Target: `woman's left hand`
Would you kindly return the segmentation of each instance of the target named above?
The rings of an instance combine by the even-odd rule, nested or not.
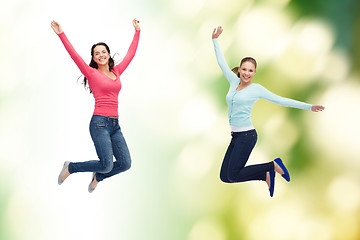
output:
[[[133,19],[132,24],[133,22],[133,25],[136,30],[140,30],[139,21],[137,19]]]
[[[322,111],[326,108],[320,105],[312,105],[311,111],[316,112]]]

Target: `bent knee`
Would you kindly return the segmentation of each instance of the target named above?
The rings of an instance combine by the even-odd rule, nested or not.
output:
[[[124,171],[129,170],[131,167],[131,161],[127,161],[123,166]]]
[[[231,182],[227,176],[224,176],[220,175],[220,180],[225,183],[232,183],[232,180]]]
[[[233,174],[229,173],[228,175],[228,179],[229,183],[239,182],[235,179],[237,179],[237,174]]]
[[[110,162],[106,164],[102,164],[101,167],[97,172],[102,173],[109,173],[113,168],[113,162]]]

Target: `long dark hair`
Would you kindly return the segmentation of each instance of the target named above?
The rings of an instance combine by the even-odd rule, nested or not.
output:
[[[98,69],[98,65],[97,64],[93,59],[94,55],[94,51],[95,47],[99,46],[100,45],[104,46],[108,52],[110,56],[108,63],[110,72],[112,70],[115,64],[114,60],[113,59],[110,54],[110,50],[108,46],[108,45],[103,42],[99,42],[99,43],[94,44],[91,49],[91,57],[92,55],[91,61],[89,65],[90,67]],[[84,85],[85,89],[89,89],[91,94],[92,92],[91,88],[90,88],[86,77],[84,75],[84,78],[82,84]]]

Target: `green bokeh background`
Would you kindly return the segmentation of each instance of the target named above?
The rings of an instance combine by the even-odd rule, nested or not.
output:
[[[360,114],[358,108],[360,101],[360,45],[360,2],[356,0],[262,0],[195,0],[73,1],[17,0],[2,3],[0,11],[1,54],[0,75],[0,187],[0,239],[13,240],[83,239],[170,240],[285,239],[303,240],[360,239],[360,234],[360,157]],[[83,161],[97,158],[88,131],[88,125],[93,109],[94,100],[77,82],[80,73],[49,26],[52,19],[59,21],[71,42],[85,61],[90,61],[90,48],[93,43],[103,41],[108,43],[113,53],[125,54],[134,32],[130,21],[135,17],[139,18],[142,29],[138,51],[132,63],[122,77],[123,86],[119,99],[120,123],[131,152],[133,163],[131,170],[101,183],[93,194],[87,193],[87,186],[91,178],[91,173],[71,176],[60,188],[57,184],[57,175],[64,161]],[[219,169],[230,138],[225,97],[229,86],[217,65],[211,40],[212,30],[220,24],[225,30],[218,40],[230,67],[238,65],[242,57],[254,56],[259,64],[254,80],[279,95],[327,107],[324,112],[318,113],[282,107],[260,100],[254,107],[252,120],[259,135],[259,140],[249,160],[249,164],[271,161],[274,157],[282,157],[291,172],[292,181],[287,183],[277,176],[274,198],[269,198],[265,183],[225,184],[219,180]]]

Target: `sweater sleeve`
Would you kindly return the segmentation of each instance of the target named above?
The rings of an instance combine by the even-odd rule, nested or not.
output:
[[[215,53],[218,64],[220,67],[223,73],[229,82],[230,84],[234,81],[235,81],[239,82],[239,78],[236,75],[229,67],[224,57],[217,39],[212,39],[214,45]]]
[[[81,57],[75,50],[70,42],[66,36],[64,32],[63,32],[59,34],[58,35],[64,46],[67,51],[77,66],[80,70],[83,75],[88,78],[91,67],[85,63],[83,59]]]
[[[261,85],[257,85],[260,87],[260,98],[262,98],[268,101],[282,106],[295,108],[302,109],[311,110],[312,106],[313,105],[309,104],[295,100],[279,96],[271,92],[262,86]]]
[[[140,30],[136,30],[131,44],[126,55],[120,63],[114,67],[114,69],[115,73],[119,76],[123,73],[130,63],[134,57],[137,49],[140,35]]]

